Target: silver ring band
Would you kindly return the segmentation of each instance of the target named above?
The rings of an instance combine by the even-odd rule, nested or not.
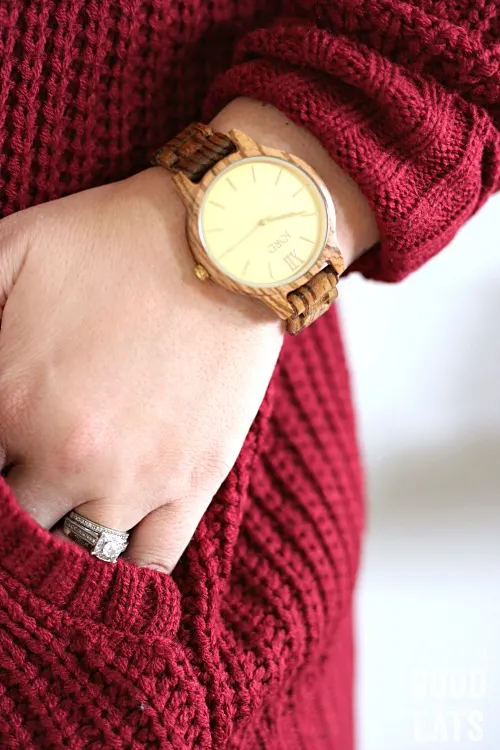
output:
[[[116,563],[118,557],[127,548],[128,544],[129,533],[112,529],[91,521],[75,511],[72,511],[64,517],[64,533],[71,539],[81,546],[89,550],[93,555],[106,562]]]

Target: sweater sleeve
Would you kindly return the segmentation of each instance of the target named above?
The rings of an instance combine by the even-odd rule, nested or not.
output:
[[[245,96],[273,104],[319,139],[334,160],[356,181],[372,207],[379,225],[380,241],[366,252],[352,268],[371,278],[394,282],[403,278],[445,247],[460,228],[500,186],[500,16],[497,3],[474,4],[464,0],[458,2],[421,0],[300,0],[284,4],[284,15],[267,27],[247,32],[237,45],[232,66],[215,80],[205,103],[205,115],[212,116],[234,97]]]

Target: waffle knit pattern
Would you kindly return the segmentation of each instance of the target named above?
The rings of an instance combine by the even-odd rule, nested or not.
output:
[[[362,485],[347,372],[335,310],[297,338],[287,340],[269,390],[235,466],[212,503],[172,578],[126,564],[108,565],[52,538],[20,509],[4,483],[0,489],[0,744],[1,748],[142,748],[270,750],[349,750],[353,749],[351,607],[363,522]],[[0,5],[0,215],[129,175],[145,166],[147,154],[195,118],[208,119],[229,100],[242,95],[271,102],[318,137],[335,160],[359,183],[377,216],[382,240],[356,264],[366,275],[386,280],[400,279],[444,247],[462,225],[500,185],[500,14],[497,0],[155,0],[9,0]]]

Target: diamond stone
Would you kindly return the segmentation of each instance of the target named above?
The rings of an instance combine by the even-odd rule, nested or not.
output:
[[[118,556],[126,549],[127,545],[126,539],[122,539],[114,535],[104,531],[101,534],[92,552],[93,555],[104,561],[109,562],[116,563]]]

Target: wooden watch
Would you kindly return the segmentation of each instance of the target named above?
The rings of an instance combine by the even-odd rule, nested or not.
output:
[[[262,146],[238,130],[231,130],[228,135],[216,132],[206,125],[194,122],[153,155],[153,164],[164,167],[174,175],[173,180],[188,210],[187,229],[188,241],[195,261],[194,272],[200,280],[210,279],[229,290],[260,299],[286,321],[288,333],[296,334],[313,322],[328,309],[337,295],[337,281],[344,268],[342,256],[337,242],[333,202],[323,182],[310,166],[294,155]]]

